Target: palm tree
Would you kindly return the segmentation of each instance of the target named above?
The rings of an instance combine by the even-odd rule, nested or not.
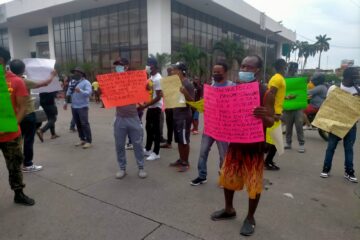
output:
[[[321,56],[322,52],[324,51],[324,52],[328,51],[330,47],[329,42],[332,39],[326,36],[328,35],[325,34],[323,35],[316,36],[317,43],[316,41],[315,45],[317,46],[317,50],[320,52],[319,55],[318,67],[320,70]]]
[[[303,48],[303,52],[304,62],[302,70],[303,68],[304,70],[307,62],[308,57],[310,56],[314,57],[317,51],[317,48],[315,44],[308,44],[308,42],[304,42]]]
[[[222,40],[215,43],[213,49],[213,51],[218,51],[224,54],[225,60],[229,66],[230,70],[232,70],[235,64],[241,65],[240,64],[242,60],[245,56],[245,51],[243,45],[239,42],[232,39],[222,39]]]
[[[171,62],[171,55],[167,53],[161,53],[163,54],[156,53],[156,55],[150,54],[150,57],[155,58],[157,61],[159,70],[161,71],[159,72],[162,72],[164,67]]]
[[[206,53],[199,48],[191,44],[186,44],[181,47],[181,48],[179,52],[173,54],[173,60],[178,61],[184,61],[186,64],[188,68],[189,74],[191,76],[201,76],[201,74],[205,72],[205,68],[202,63],[201,65],[201,60],[205,60],[206,63],[207,56],[208,57]]]

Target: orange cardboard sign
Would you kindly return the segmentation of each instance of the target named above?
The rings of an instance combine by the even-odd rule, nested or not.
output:
[[[146,70],[139,70],[137,71],[129,71],[121,73],[113,73],[98,75],[96,77],[99,83],[101,93],[101,97],[104,104],[106,108],[122,106],[143,102],[147,102],[149,99],[149,95],[146,89],[147,79]]]

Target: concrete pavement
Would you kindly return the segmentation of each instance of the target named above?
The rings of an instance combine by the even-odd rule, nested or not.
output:
[[[236,193],[234,201],[238,216],[235,220],[220,222],[212,222],[208,216],[214,211],[224,207],[223,190],[217,187],[218,152],[215,145],[210,155],[208,167],[209,175],[207,184],[195,187],[189,185],[190,180],[197,176],[196,166],[199,152],[201,135],[191,137],[191,170],[185,173],[179,173],[168,167],[168,163],[177,159],[178,154],[174,144],[171,150],[161,150],[161,161],[146,162],[145,168],[149,175],[148,179],[142,180],[137,177],[137,170],[132,150],[128,152],[128,174],[122,181],[114,178],[118,166],[116,160],[112,124],[114,117],[114,110],[99,109],[99,105],[92,104],[90,116],[94,142],[94,147],[87,150],[79,149],[73,146],[78,140],[77,133],[69,133],[70,111],[64,112],[59,106],[59,119],[56,126],[60,138],[50,141],[50,133],[45,134],[45,143],[40,143],[36,138],[35,149],[35,163],[44,166],[44,170],[36,173],[24,174],[27,186],[25,192],[36,200],[36,205],[32,207],[17,206],[13,202],[13,194],[7,182],[7,173],[2,155],[0,157],[0,239],[65,239],[178,240],[189,240],[204,239],[211,240],[244,239],[238,234],[247,210],[247,192]],[[343,239],[354,240],[360,238],[360,198],[356,193],[360,185],[351,183],[343,179],[343,149],[340,144],[333,163],[332,177],[322,180],[319,175],[321,171],[326,143],[313,131],[306,131],[306,154],[299,154],[296,149],[288,151],[281,157],[276,156],[276,161],[281,168],[278,172],[265,171],[265,187],[256,216],[257,225],[255,234],[252,239],[286,240],[321,239],[334,240]],[[360,144],[357,140],[355,150],[355,171],[360,178]]]

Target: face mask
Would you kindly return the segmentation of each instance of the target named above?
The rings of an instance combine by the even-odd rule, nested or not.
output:
[[[215,82],[219,82],[223,80],[223,75],[219,74],[213,74],[213,78]]]
[[[239,80],[245,82],[250,82],[254,80],[255,78],[255,74],[252,72],[244,72],[240,71],[239,74]]]
[[[146,66],[146,67],[145,69],[148,74],[149,72],[150,74],[151,70],[150,66]]]
[[[73,75],[73,79],[78,81],[79,80],[81,79],[81,76],[79,75]]]
[[[115,71],[118,73],[126,72],[125,71],[125,67],[120,65],[118,65],[115,67]]]

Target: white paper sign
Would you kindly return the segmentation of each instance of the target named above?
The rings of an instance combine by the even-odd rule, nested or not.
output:
[[[25,76],[26,74],[28,80],[34,81],[36,81],[34,82],[47,80],[50,76],[52,71],[54,70],[55,60],[51,59],[31,58],[27,58],[29,59],[22,59],[26,66],[25,72]],[[53,92],[62,90],[58,77],[57,77],[47,86],[32,90],[33,94],[34,93]]]

